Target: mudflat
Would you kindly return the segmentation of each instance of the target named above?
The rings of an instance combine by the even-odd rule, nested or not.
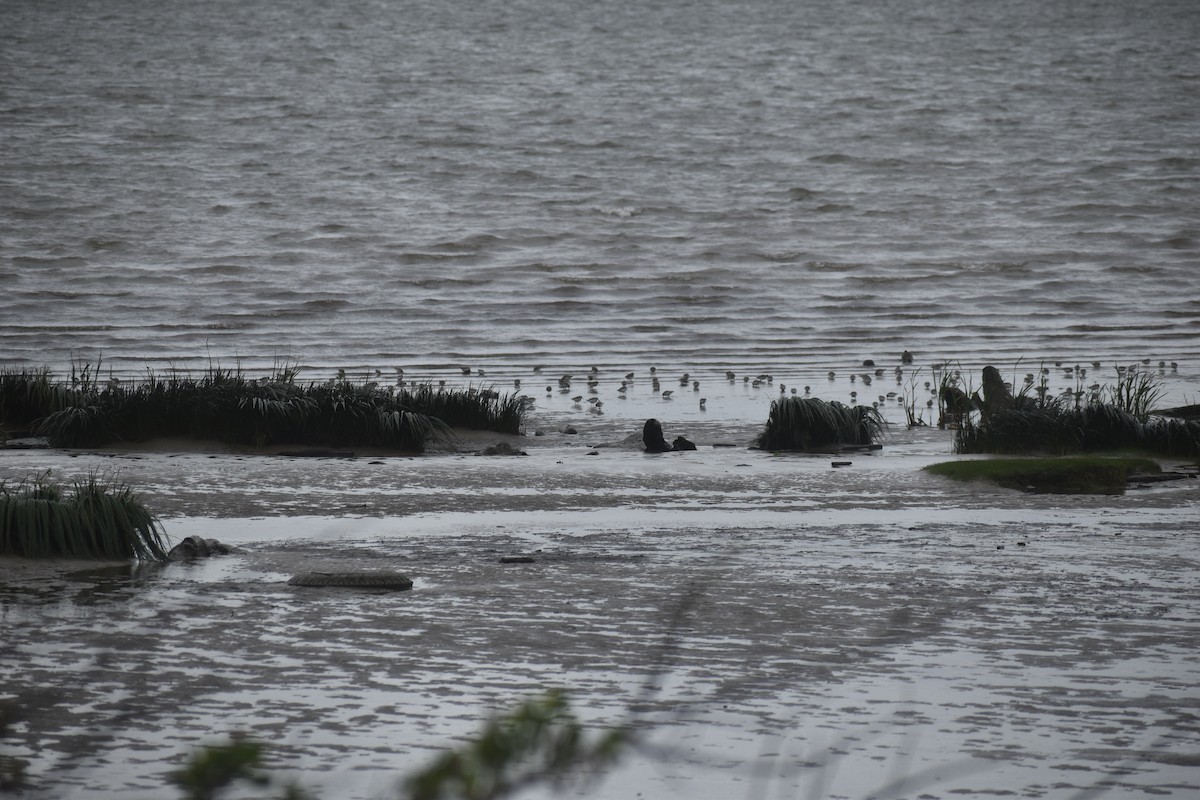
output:
[[[628,447],[527,436],[528,457],[472,456],[286,458],[215,452],[8,452],[0,456],[0,478],[49,468],[58,480],[103,469],[136,487],[174,541],[194,534],[245,547],[245,554],[163,566],[0,560],[0,697],[14,718],[0,748],[29,762],[29,798],[127,798],[171,797],[165,778],[195,747],[240,731],[267,742],[274,775],[298,780],[320,798],[389,797],[399,778],[475,732],[483,718],[554,686],[566,689],[573,709],[591,725],[633,724],[643,741],[608,776],[544,796],[725,798],[775,796],[948,798],[969,795],[1040,797],[1189,795],[1200,788],[1200,732],[1194,711],[1200,679],[1200,482],[1190,479],[1109,496],[1033,495],[928,476],[919,467],[947,457],[943,440],[917,434],[878,453],[840,457],[783,456],[701,443],[697,452],[647,455]],[[415,582],[406,593],[288,586],[296,572],[382,570],[402,571]]]

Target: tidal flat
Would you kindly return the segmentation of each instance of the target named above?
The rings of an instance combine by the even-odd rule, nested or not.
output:
[[[893,431],[881,452],[843,455],[778,455],[745,449],[754,430],[692,421],[685,430],[699,450],[648,456],[624,439],[638,428],[630,421],[597,417],[577,434],[512,437],[484,434],[461,452],[412,457],[300,458],[182,450],[0,451],[0,479],[48,470],[59,480],[104,471],[135,487],[174,541],[195,534],[246,548],[246,554],[164,565],[6,560],[0,563],[1,699],[16,716],[0,748],[29,762],[29,798],[169,798],[168,775],[196,748],[240,731],[267,743],[271,772],[323,798],[353,800],[393,796],[399,779],[474,733],[485,718],[553,687],[565,689],[575,712],[590,726],[633,724],[642,743],[595,783],[523,795],[613,798],[1077,796],[1189,796],[1200,788],[1200,727],[1194,710],[1200,681],[1200,480],[1182,480],[1107,496],[1039,495],[941,479],[920,468],[949,457],[946,431]],[[296,572],[396,569],[415,580],[412,591],[391,593],[287,586]],[[475,445],[505,438],[528,456],[475,456]],[[532,563],[500,563],[508,556],[531,556]]]

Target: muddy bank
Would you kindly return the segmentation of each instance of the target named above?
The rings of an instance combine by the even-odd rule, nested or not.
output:
[[[318,461],[169,454],[120,459],[121,471],[162,514],[171,539],[200,534],[247,548],[246,555],[164,566],[0,563],[3,694],[20,712],[3,748],[31,762],[32,798],[162,798],[164,776],[197,744],[239,729],[272,743],[274,766],[331,799],[387,795],[395,778],[476,728],[481,716],[551,686],[565,687],[581,716],[599,726],[633,718],[655,747],[637,751],[586,797],[731,797],[765,792],[860,797],[906,775],[910,782],[894,796],[948,797],[993,792],[1068,798],[1084,787],[1109,785],[1116,796],[1187,792],[1200,788],[1200,736],[1189,703],[1200,674],[1192,655],[1200,645],[1196,482],[1113,497],[1043,497],[959,485],[921,473],[918,466],[945,456],[938,443],[915,440],[834,470],[827,459],[723,450],[658,456],[546,446],[521,459],[447,458]],[[396,569],[414,578],[413,591],[389,593],[289,587],[291,573],[317,570]],[[114,462],[109,457],[60,455],[42,463],[62,473]],[[642,687],[661,671],[662,687],[646,696]],[[6,475],[30,463],[6,455]],[[508,556],[530,556],[532,563],[500,563]]]

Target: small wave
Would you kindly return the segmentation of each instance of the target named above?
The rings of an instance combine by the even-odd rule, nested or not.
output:
[[[851,156],[840,153],[833,153],[814,156],[809,158],[809,162],[824,164],[837,164],[848,163],[854,160]]]
[[[439,243],[432,246],[435,250],[453,253],[476,253],[481,250],[504,242],[503,238],[489,234],[475,234],[456,241],[448,241]]]
[[[238,319],[240,320],[220,321],[215,321],[202,324],[196,327],[203,329],[219,331],[226,330],[244,330],[255,327],[256,323],[250,320]]]
[[[1174,330],[1178,326],[1171,324],[1156,324],[1134,321],[1127,325],[1074,324],[1066,326],[1066,330],[1076,332],[1140,332],[1149,330],[1162,331]]]
[[[625,206],[602,206],[597,209],[599,213],[620,218],[628,218],[641,215],[645,210],[643,206],[627,205]]]
[[[228,264],[217,264],[190,268],[187,271],[192,274],[199,275],[210,274],[217,275],[232,276],[244,274],[248,272],[249,268],[243,266]]]
[[[766,261],[774,263],[789,263],[797,261],[805,255],[802,251],[778,251],[776,252],[765,252],[756,254],[761,258]]]
[[[827,203],[816,207],[816,211],[820,213],[834,213],[853,210],[854,206],[846,204],[831,203]]]
[[[89,263],[86,259],[77,257],[43,258],[28,256],[17,256],[11,259],[13,266],[42,267],[83,267]]]
[[[843,272],[851,271],[863,268],[865,265],[860,263],[848,262],[816,261],[811,261],[804,264],[807,268],[814,271]]]
[[[789,199],[795,202],[805,201],[814,198],[820,193],[803,187],[793,187],[788,190]]]
[[[124,248],[127,244],[125,241],[117,239],[109,240],[94,238],[90,238],[85,241],[85,245],[91,250],[96,251],[119,250]]]

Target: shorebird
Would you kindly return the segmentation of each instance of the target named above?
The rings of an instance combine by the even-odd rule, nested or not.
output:
[[[725,373],[727,380],[731,381],[735,380],[735,374],[733,371],[727,370]]]
[[[634,379],[634,372],[630,372],[625,375],[625,379],[630,381]]]
[[[463,367],[459,368],[461,369],[463,375],[470,375],[472,371],[470,367]]]
[[[700,398],[699,403],[699,408],[704,411],[706,404],[706,398]]]
[[[699,389],[699,381],[693,381],[692,385],[693,391],[698,391]]]
[[[672,394],[673,394],[673,390],[667,390],[662,392],[662,399],[670,399]]]
[[[577,395],[573,397],[572,396],[572,400],[575,404],[579,404],[583,399],[583,396],[581,395]]]
[[[830,380],[834,380],[835,378],[835,372],[833,371],[829,371],[828,374],[828,379]]]
[[[811,391],[811,387],[807,384],[804,388],[804,392],[807,396]]]

